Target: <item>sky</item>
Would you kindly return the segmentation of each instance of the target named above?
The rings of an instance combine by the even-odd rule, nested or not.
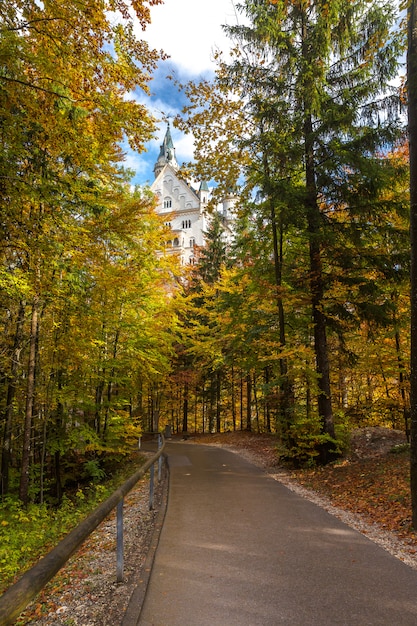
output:
[[[236,17],[233,0],[164,0],[164,4],[151,7],[151,23],[144,32],[138,27],[137,37],[146,40],[152,48],[161,49],[171,58],[161,63],[150,84],[151,98],[142,93],[136,93],[134,97],[149,108],[156,118],[161,119],[178,114],[185,103],[185,98],[166,76],[172,73],[181,81],[210,77],[214,70],[213,51],[217,48],[226,52],[230,47],[230,42],[223,32],[222,24],[236,24]],[[137,172],[131,183],[142,185],[151,184],[154,179],[153,168],[159,153],[159,148],[166,130],[166,122],[162,121],[155,140],[146,145],[147,152],[140,154],[134,153],[125,145],[126,157],[125,166]],[[178,162],[182,163],[193,160],[193,147],[192,138],[177,131],[171,124],[171,132]]]
[[[163,4],[150,7],[151,15],[151,23],[144,32],[138,25],[137,34],[138,39],[145,39],[153,49],[162,50],[171,57],[166,61],[161,62],[150,83],[151,97],[146,96],[142,91],[131,95],[146,106],[156,118],[162,120],[177,115],[185,103],[185,96],[179,93],[173,82],[166,78],[170,73],[182,82],[210,77],[214,72],[213,51],[217,48],[226,53],[232,45],[222,29],[222,24],[233,25],[243,20],[243,16],[235,11],[235,5],[239,0],[164,0]],[[159,154],[159,149],[166,131],[166,121],[161,121],[155,139],[146,145],[146,152],[139,154],[132,152],[126,143],[123,147],[126,154],[125,166],[136,172],[132,180],[133,184],[144,185],[151,184],[154,179],[153,167]],[[171,132],[176,152],[177,161],[181,164],[193,160],[193,142],[191,137],[180,132],[171,125]]]

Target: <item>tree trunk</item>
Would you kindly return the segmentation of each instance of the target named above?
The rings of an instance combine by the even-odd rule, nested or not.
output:
[[[314,346],[318,384],[318,408],[322,433],[334,438],[334,428],[330,386],[330,373],[327,342],[326,321],[323,309],[324,295],[324,287],[321,252],[322,238],[322,229],[320,209],[318,205],[313,120],[313,102],[314,86],[312,76],[307,72],[303,78],[304,84],[304,99],[303,103],[304,115],[303,133],[304,137],[305,175],[306,194],[305,201],[309,243],[310,269],[310,284],[312,311],[312,316],[314,331]],[[312,55],[307,24],[307,17],[305,12],[302,16],[302,58],[309,67],[317,61]],[[331,458],[328,445],[322,445],[320,449],[320,459],[322,463],[328,462]]]
[[[269,388],[270,378],[270,367],[269,365],[264,368],[265,383],[266,393],[265,403],[266,431],[271,434],[271,413],[269,397],[270,392]]]
[[[235,390],[234,371],[234,367],[232,363],[231,372],[231,402],[232,416],[233,430],[235,433],[236,429],[236,405]]]
[[[94,428],[96,433],[100,436],[101,430],[101,414],[103,402],[104,384],[103,378],[96,386],[95,395],[95,409]],[[104,377],[104,370],[101,375]],[[100,371],[98,375],[100,376]]]
[[[194,433],[196,434],[198,431],[197,423],[198,413],[198,389],[196,384],[194,391]]]
[[[144,399],[143,382],[142,378],[139,378],[137,392],[136,400],[137,406],[137,412],[141,422],[142,426],[144,426]]]
[[[251,404],[252,396],[252,391],[251,376],[249,372],[246,377],[247,404],[246,409],[246,430],[251,432],[252,428],[251,424],[252,410]]]
[[[1,470],[1,496],[7,494],[9,490],[9,472],[11,461],[11,444],[13,416],[13,404],[16,392],[17,378],[17,374],[19,362],[19,357],[22,345],[23,330],[25,311],[25,303],[21,301],[19,307],[12,353],[11,357],[10,374],[8,378],[4,424]]]
[[[221,433],[221,373],[218,369],[216,372],[216,431]]]
[[[399,392],[404,419],[404,424],[407,442],[410,442],[409,419],[409,409],[407,403],[406,393],[405,386],[405,367],[402,356],[401,351],[400,336],[398,328],[396,328],[395,333],[395,338],[397,358],[399,375]]]
[[[257,389],[257,381],[256,374],[254,371],[253,376],[253,394],[255,409],[255,418],[257,430],[258,435],[260,432],[259,407]]]
[[[203,377],[202,386],[202,433],[205,434],[206,414],[206,381],[205,377]]]
[[[307,114],[304,127],[306,167],[306,201],[310,255],[310,284],[312,307],[312,314],[314,329],[314,345],[319,392],[318,399],[318,407],[322,428],[322,432],[334,438],[335,434],[334,429],[330,384],[330,376],[325,315],[323,311],[324,291],[321,252],[321,218],[317,200],[317,193],[315,175],[313,136],[313,126],[311,116]],[[322,449],[322,461],[326,463],[329,459],[328,450]]]
[[[182,430],[184,433],[188,432],[188,410],[189,392],[189,388],[188,381],[184,381],[184,388],[183,409],[183,417]]]
[[[216,389],[216,377],[215,372],[211,371],[210,373],[209,388],[209,416],[208,414],[209,424],[208,426],[210,434],[215,432],[215,425],[216,423],[215,418],[216,396],[217,398]]]
[[[59,449],[57,449],[54,455],[54,462],[53,469],[55,480],[55,496],[58,506],[62,503],[63,490],[61,476],[61,454]],[[55,422],[56,434],[57,437],[61,437],[61,432],[63,436],[63,426],[64,406],[60,400],[57,405]],[[63,385],[63,371],[59,369],[57,376],[57,383],[59,391],[61,392]]]
[[[271,195],[268,197],[272,232],[274,265],[274,270],[276,293],[276,300],[278,312],[279,328],[280,347],[283,351],[286,345],[285,314],[283,300],[281,295],[282,281],[283,255],[283,225],[282,214],[277,219],[275,203],[275,198]],[[280,369],[280,410],[283,423],[289,426],[291,422],[291,414],[294,401],[294,391],[288,376],[288,368],[287,359],[280,357],[279,361]],[[269,183],[271,177],[267,153],[263,157],[263,165],[267,181],[268,181],[267,187],[271,186]]]
[[[34,295],[32,306],[29,352],[27,378],[25,417],[23,435],[22,458],[19,493],[19,497],[26,507],[28,503],[29,477],[31,444],[32,417],[35,393],[36,348],[37,344],[37,337],[39,329],[38,321],[39,317],[39,297]]]
[[[243,428],[243,397],[244,393],[243,386],[244,384],[242,372],[241,371],[240,380],[240,429],[242,432]]]
[[[311,382],[309,372],[312,368],[312,364],[307,360],[305,365],[306,367],[306,416],[307,420],[311,420],[312,410],[312,395]]]
[[[417,530],[417,0],[411,0],[408,9],[408,37],[407,70],[408,116],[409,149],[410,183],[410,232],[411,254],[411,343],[410,372],[410,479],[413,527]]]

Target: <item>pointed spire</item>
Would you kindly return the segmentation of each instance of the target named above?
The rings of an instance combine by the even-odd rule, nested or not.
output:
[[[171,134],[170,129],[170,125],[169,120],[167,124],[167,129],[166,134],[164,140],[165,145],[167,150],[173,150],[175,153],[175,151]]]
[[[156,163],[154,167],[155,179],[159,174],[167,163],[172,166],[176,170],[180,169],[176,159],[175,150],[170,130],[170,125],[168,120],[166,133],[163,142],[160,147],[160,152]]]

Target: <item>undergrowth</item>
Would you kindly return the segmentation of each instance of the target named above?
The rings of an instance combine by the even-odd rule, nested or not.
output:
[[[117,487],[143,463],[144,459],[135,453],[122,462],[118,471],[109,479],[100,484],[93,482],[75,490],[64,496],[61,505],[57,508],[51,507],[45,504],[31,504],[27,507],[23,506],[16,496],[6,496],[0,503],[0,594],[2,593],[52,548],[85,517],[110,495]]]

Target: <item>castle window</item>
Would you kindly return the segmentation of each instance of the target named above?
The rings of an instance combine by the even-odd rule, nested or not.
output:
[[[176,247],[180,246],[179,245],[179,240],[176,236],[176,238],[174,238],[173,242],[173,246]]]
[[[170,198],[166,198],[164,201],[164,208],[171,208],[172,206],[172,199]]]
[[[195,245],[195,238],[191,238],[189,242],[190,249],[191,247],[192,249]]]
[[[168,226],[166,227],[171,228],[171,222],[165,222],[165,226]]]

